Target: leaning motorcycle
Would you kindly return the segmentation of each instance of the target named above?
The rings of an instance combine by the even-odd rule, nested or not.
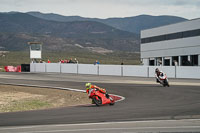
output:
[[[107,105],[105,104],[114,105],[115,102],[114,99],[110,98],[112,97],[107,98],[105,95],[106,94],[101,93],[99,90],[94,88],[95,89],[92,89],[90,90],[88,95],[90,99],[91,98],[92,99],[92,103],[96,104],[96,106]]]
[[[164,87],[167,86],[169,87],[169,82],[166,74],[162,73],[164,74],[160,75],[158,81],[159,79],[160,85],[161,83]]]

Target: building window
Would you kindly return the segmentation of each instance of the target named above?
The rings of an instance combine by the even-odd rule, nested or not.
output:
[[[31,50],[36,50],[37,51],[41,50],[41,45],[39,44],[31,44]]]
[[[198,66],[198,55],[191,55],[191,65],[194,66]]]
[[[188,56],[181,56],[181,65],[184,66],[191,66],[191,62],[188,60]]]
[[[158,36],[143,38],[141,38],[141,42],[142,44],[145,43],[157,42],[162,41],[177,39],[191,37],[200,36],[200,29],[196,29],[198,30],[192,30],[188,31],[180,32],[169,34],[162,35]]]
[[[164,59],[164,66],[170,66],[170,59]]]
[[[154,62],[156,61],[153,60],[149,60],[149,66],[154,66],[156,64]]]
[[[172,59],[172,66],[178,66],[179,60],[178,56],[173,56]]]
[[[169,40],[181,38],[184,36],[182,34],[184,33],[180,32],[179,33],[175,33],[166,35],[166,40]]]
[[[187,37],[199,36],[200,34],[200,29],[196,30],[195,30],[183,32],[183,36],[184,38]]]
[[[163,65],[162,62],[162,57],[157,57],[156,60],[156,66],[162,66]]]

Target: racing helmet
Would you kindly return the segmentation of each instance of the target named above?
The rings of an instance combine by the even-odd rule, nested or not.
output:
[[[86,90],[90,89],[91,83],[87,83],[85,84]]]
[[[160,72],[158,68],[156,68],[155,70],[156,74],[158,72]]]

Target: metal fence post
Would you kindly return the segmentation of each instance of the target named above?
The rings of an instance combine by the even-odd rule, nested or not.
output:
[[[34,72],[36,72],[36,63],[34,63]]]
[[[79,66],[77,62],[77,76],[79,72]]]
[[[99,64],[97,64],[97,74],[99,77]]]
[[[60,74],[61,72],[61,62],[60,64]]]
[[[123,65],[121,65],[121,76],[123,76]]]
[[[175,64],[175,77],[176,79],[177,77],[177,70],[176,69],[177,69]]]
[[[48,71],[46,70],[47,68],[46,62],[45,64],[45,73]]]

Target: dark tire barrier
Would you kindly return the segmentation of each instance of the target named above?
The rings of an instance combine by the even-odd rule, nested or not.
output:
[[[21,71],[24,72],[30,72],[30,64],[21,64]]]

